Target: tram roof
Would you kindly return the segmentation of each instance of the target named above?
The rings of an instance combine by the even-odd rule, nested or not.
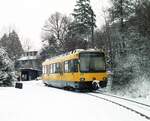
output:
[[[65,53],[60,55],[56,56],[53,57],[45,60],[42,65],[46,65],[50,63],[51,62],[52,63],[59,62],[63,60],[73,59],[78,58],[78,54],[81,52],[101,52],[103,51],[92,49],[85,50],[83,49],[76,49],[76,50]]]

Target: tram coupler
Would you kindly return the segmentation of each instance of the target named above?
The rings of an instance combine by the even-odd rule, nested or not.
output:
[[[98,80],[94,80],[92,83],[92,89],[95,90],[99,89],[100,88],[99,81]]]

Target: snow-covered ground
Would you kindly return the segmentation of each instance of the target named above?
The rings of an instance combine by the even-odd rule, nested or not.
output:
[[[13,87],[0,87],[0,121],[146,121],[147,119],[142,117],[139,115],[133,112],[119,106],[97,98],[92,97],[84,93],[81,93],[66,91],[59,89],[44,86],[41,81],[31,81],[29,82],[23,82],[23,89],[17,89]]]

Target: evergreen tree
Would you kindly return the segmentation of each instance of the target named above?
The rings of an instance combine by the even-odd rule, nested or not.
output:
[[[0,41],[0,47],[6,47],[8,43],[8,37],[6,33],[2,36],[2,37]]]
[[[150,11],[150,0],[139,0],[138,4],[136,6],[135,16],[133,17],[132,17],[130,26],[134,26],[134,28],[138,28],[137,29],[143,36],[147,36],[150,37],[150,14],[149,15]]]
[[[9,54],[12,60],[15,60],[19,58],[23,52],[22,46],[17,33],[13,30],[10,34],[9,32],[9,36],[10,46],[8,49]]]
[[[14,61],[15,61],[20,57],[23,52],[23,49],[17,33],[13,30],[13,31],[8,34],[9,35],[5,34],[3,35],[0,41],[1,44],[0,45],[5,48],[10,58]]]
[[[75,20],[75,24],[77,24],[73,27],[75,27],[75,31],[79,34],[84,38],[86,38],[90,36],[88,35],[92,35],[89,37],[92,37],[91,40],[93,37],[94,26],[95,27],[96,27],[96,23],[95,25],[96,20],[95,17],[96,17],[92,8],[90,4],[90,0],[77,0],[73,14],[72,14]]]
[[[120,21],[120,29],[122,32],[124,28],[125,26],[124,27],[125,20],[126,22],[135,11],[135,1],[129,0],[111,0],[112,4],[112,7],[109,9],[110,15],[112,22]]]
[[[8,56],[7,52],[2,48],[0,48],[0,86],[12,86],[13,85],[13,81],[16,81],[16,77],[13,71],[14,71],[14,64],[13,63]]]
[[[44,38],[44,41],[48,42],[42,46],[44,47],[40,50],[39,57],[42,61],[43,61],[48,58],[55,56],[60,53],[59,46],[58,48],[57,42],[57,38],[56,40],[55,36],[52,35],[48,36],[49,35],[45,36],[47,38]]]
[[[81,37],[79,33],[77,33],[75,28],[76,24],[75,20],[74,22],[71,23],[68,27],[68,31],[65,37],[65,45],[64,43],[65,47],[65,50],[66,52],[77,49],[86,49],[87,45],[87,41],[83,38]]]

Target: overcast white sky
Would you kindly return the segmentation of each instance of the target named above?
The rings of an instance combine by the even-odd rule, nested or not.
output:
[[[61,13],[69,15],[69,14],[73,12],[74,6],[76,2],[76,0],[0,0],[0,37],[2,36],[4,32],[8,32],[11,29],[15,29],[19,34],[19,36],[22,42],[27,39],[30,40],[33,49],[39,49],[41,46],[41,38],[40,40],[41,34],[41,29],[44,24],[45,20],[47,20],[50,15],[57,11]],[[102,10],[103,6],[105,9],[105,7],[109,6],[109,0],[91,0],[91,4],[93,9],[96,14],[97,24],[97,26],[99,26],[103,23]]]

